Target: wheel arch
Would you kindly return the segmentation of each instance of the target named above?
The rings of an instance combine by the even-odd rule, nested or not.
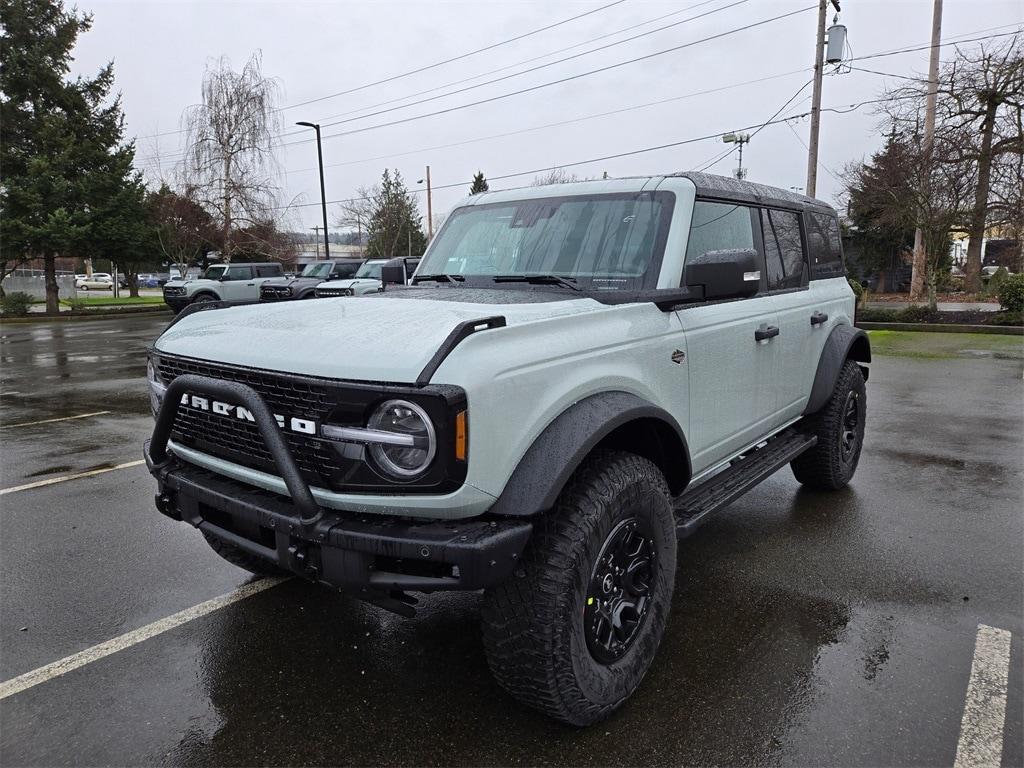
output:
[[[197,291],[189,297],[189,302],[194,301],[200,297],[205,296],[211,296],[216,301],[220,301],[224,299],[213,289],[209,288],[204,288],[198,291]]]
[[[853,360],[859,363],[871,363],[870,342],[867,335],[863,330],[846,324],[833,327],[819,360],[810,396],[803,415],[815,413],[825,405],[834,388],[843,364],[848,360]],[[868,369],[861,365],[865,381],[868,377]]]
[[[598,448],[613,448],[638,454],[652,461],[661,469],[672,493],[680,493],[690,480],[691,468],[688,446],[680,425],[667,411],[635,395],[618,390],[592,395],[568,407],[547,426],[522,457],[490,512],[501,516],[530,516],[550,509],[570,477],[592,451]]]

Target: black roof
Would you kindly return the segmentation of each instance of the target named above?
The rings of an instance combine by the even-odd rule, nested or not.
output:
[[[738,179],[692,171],[681,171],[668,176],[688,178],[696,187],[698,196],[724,199],[789,208],[805,209],[811,208],[834,213],[834,209],[823,201],[787,190]]]

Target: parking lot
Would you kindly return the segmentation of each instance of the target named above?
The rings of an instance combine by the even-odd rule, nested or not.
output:
[[[0,397],[2,432],[0,583],[0,760],[4,765],[271,764],[507,765],[949,765],[989,754],[1008,766],[1024,764],[1022,657],[1024,430],[1022,363],[1015,359],[878,357],[870,369],[868,433],[860,468],[850,488],[830,496],[801,489],[788,471],[780,472],[680,545],[675,601],[662,649],[637,695],[612,719],[584,731],[556,724],[513,702],[489,676],[477,626],[478,594],[428,595],[417,618],[406,620],[301,581],[259,582],[218,558],[195,531],[155,512],[153,482],[140,458],[151,427],[143,353],[167,318],[141,318],[2,326]],[[991,651],[1010,637],[1009,680],[1004,722],[984,670],[1006,673],[1006,655]]]

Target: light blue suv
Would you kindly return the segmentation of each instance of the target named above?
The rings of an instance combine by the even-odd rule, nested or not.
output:
[[[857,468],[865,428],[868,339],[854,327],[854,296],[846,281],[836,212],[822,202],[762,185],[696,173],[556,185],[474,195],[454,208],[406,287],[402,268],[383,267],[384,292],[344,298],[183,312],[154,343],[148,368],[156,426],[144,455],[158,483],[157,509],[198,528],[221,556],[256,573],[289,571],[405,615],[414,614],[415,592],[484,589],[483,638],[492,673],[514,697],[564,722],[586,725],[610,715],[639,686],[666,629],[675,579],[677,540],[787,463],[800,483],[823,490],[845,487]]]

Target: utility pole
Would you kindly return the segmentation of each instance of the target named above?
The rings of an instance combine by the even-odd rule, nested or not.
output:
[[[319,233],[320,227],[321,226],[317,225],[311,228],[316,232],[316,261],[320,261],[320,244]]]
[[[742,133],[738,134],[734,133],[723,135],[723,143],[737,143],[739,152],[738,167],[735,171],[735,175],[737,179],[743,179],[745,175],[742,165],[743,153],[743,148],[744,144],[749,143],[751,139],[751,135]]]
[[[425,178],[417,181],[418,184],[426,183],[427,207],[428,231],[428,241],[432,239],[433,235],[432,210],[432,193],[431,184],[430,165],[426,166],[426,173]]]
[[[943,0],[934,0],[932,26],[932,38],[930,56],[928,92],[927,91],[924,134],[922,147],[925,169],[925,184],[929,178],[934,137],[938,79],[939,57],[939,45],[941,37],[942,8]],[[911,301],[920,299],[924,293],[927,261],[923,233],[919,226],[915,230],[910,297]]]
[[[304,121],[299,121],[296,125],[315,129],[318,154],[319,173],[321,196],[323,228],[324,236],[324,246],[325,258],[330,259],[327,208],[325,189],[320,125]]]
[[[815,198],[816,190],[817,164],[819,139],[821,94],[824,62],[824,54],[827,8],[830,2],[838,13],[840,9],[838,0],[819,0],[816,47],[815,52],[814,79],[808,148],[808,155],[807,178],[805,187],[807,196]]]

